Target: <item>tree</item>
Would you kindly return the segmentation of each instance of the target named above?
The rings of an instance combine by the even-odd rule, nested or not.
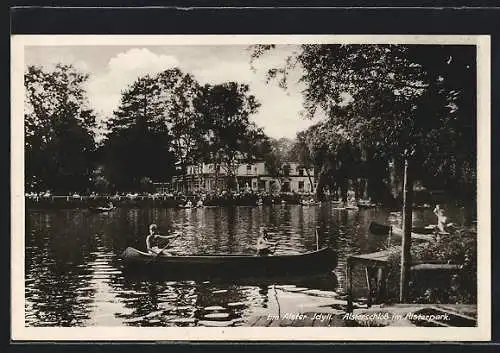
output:
[[[352,144],[374,152],[373,158],[384,158],[402,166],[404,151],[412,151],[414,163],[424,166],[416,176],[426,179],[441,179],[450,190],[475,190],[475,153],[476,149],[475,106],[475,48],[464,46],[379,45],[303,45],[295,56],[288,58],[283,67],[270,69],[267,77],[278,79],[286,88],[288,71],[298,67],[302,69],[301,81],[305,83],[304,104],[309,117],[314,116],[318,110],[325,112],[332,124],[348,132]],[[272,46],[254,46],[252,61],[272,49]]]
[[[25,94],[25,145],[26,189],[34,188],[39,190],[44,188],[62,192],[77,191],[83,191],[88,187],[93,164],[93,154],[95,150],[94,131],[96,126],[94,113],[88,107],[88,103],[84,85],[88,78],[86,74],[79,72],[73,66],[59,64],[51,71],[35,66],[29,66],[24,76]]]
[[[297,64],[303,67],[302,81],[306,84],[304,105],[311,117],[320,109],[324,111],[337,128],[345,130],[352,145],[363,145],[391,159],[404,161],[403,239],[400,301],[406,301],[408,292],[412,215],[411,210],[415,165],[423,165],[421,173],[444,179],[452,189],[460,185],[470,190],[475,187],[475,78],[475,48],[462,46],[346,45],[302,45],[299,53],[280,70],[275,69],[269,72],[270,77],[282,76],[281,83],[292,65]],[[260,56],[273,46],[256,46],[252,58]]]
[[[269,149],[264,158],[266,168],[273,177],[279,180],[280,184],[283,184],[283,179],[288,177],[290,174],[290,166],[288,163],[293,159],[291,153],[293,143],[290,139],[284,138],[278,139],[269,139]]]
[[[312,152],[309,147],[308,142],[308,137],[305,131],[298,132],[290,151],[290,157],[294,160],[301,164],[299,165],[304,168],[310,184],[312,188],[314,184],[310,174],[310,170],[314,168],[312,157]]]
[[[201,144],[205,159],[213,164],[215,168],[216,179],[218,179],[220,167],[224,168],[228,176],[229,187],[233,179],[238,190],[239,188],[236,172],[237,167],[241,161],[254,158],[265,138],[263,132],[253,123],[249,119],[250,115],[256,112],[260,105],[256,100],[254,96],[249,93],[249,85],[239,84],[234,81],[215,85],[206,85],[202,87],[200,95],[195,102],[195,106],[199,114],[203,137]]]
[[[109,192],[111,187],[110,183],[108,179],[105,174],[104,167],[101,165],[96,168],[92,173],[91,179],[91,183],[92,189],[101,194],[105,194]]]
[[[123,91],[120,105],[106,125],[109,131],[104,142],[103,148],[105,164],[109,171],[111,181],[119,190],[141,189],[141,180],[145,177],[157,180],[167,178],[173,173],[175,159],[171,151],[171,138],[164,118],[165,114],[163,103],[161,99],[162,89],[156,78],[147,75],[138,79]]]
[[[162,116],[169,130],[171,138],[171,150],[180,166],[183,174],[185,173],[187,164],[195,162],[201,156],[200,145],[203,133],[201,124],[199,124],[199,115],[195,107],[195,101],[201,93],[199,84],[191,74],[184,74],[177,67],[160,73],[156,78],[160,88],[160,100]]]

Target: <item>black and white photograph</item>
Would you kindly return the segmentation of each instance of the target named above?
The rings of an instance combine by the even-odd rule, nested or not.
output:
[[[58,339],[159,339],[348,339],[365,338],[481,340],[488,338],[490,321],[489,138],[489,37],[482,36],[86,36],[13,36],[12,88],[12,321],[19,338]],[[396,332],[379,327],[397,327]]]

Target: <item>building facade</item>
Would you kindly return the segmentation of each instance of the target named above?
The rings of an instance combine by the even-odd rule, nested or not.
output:
[[[280,177],[273,176],[267,169],[264,161],[250,163],[242,163],[237,166],[235,176],[228,175],[227,170],[224,166],[220,166],[217,174],[213,164],[202,163],[202,164],[187,166],[185,175],[175,176],[171,184],[172,191],[183,192],[196,192],[200,191],[211,192],[215,192],[225,190],[230,181],[229,178],[234,178],[233,185],[237,182],[239,191],[265,192],[272,193],[287,192],[304,193],[306,194],[315,192],[316,182],[313,169],[307,169],[295,162],[284,163]]]

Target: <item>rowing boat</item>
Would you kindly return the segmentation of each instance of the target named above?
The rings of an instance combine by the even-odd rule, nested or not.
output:
[[[150,271],[160,271],[172,274],[183,274],[229,276],[261,275],[268,276],[291,275],[315,273],[332,270],[336,267],[337,261],[336,253],[327,248],[321,249],[300,254],[291,254],[263,256],[256,255],[234,254],[200,255],[155,255],[140,251],[129,246],[121,255],[126,269],[136,269]]]
[[[390,232],[392,236],[401,237],[403,236],[403,229],[398,227],[380,224],[376,222],[371,222],[369,228],[371,233],[377,235],[388,235]],[[430,233],[430,229],[424,228],[416,228],[416,227],[412,229],[411,235],[412,239],[428,241],[432,241],[435,240],[434,234]],[[425,231],[425,233],[419,233],[418,230]]]

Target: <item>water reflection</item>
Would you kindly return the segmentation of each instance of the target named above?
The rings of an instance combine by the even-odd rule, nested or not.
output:
[[[344,291],[346,256],[352,253],[372,251],[384,247],[385,238],[369,236],[368,228],[371,221],[376,220],[383,223],[400,222],[400,216],[377,209],[355,211],[334,209],[330,204],[313,207],[302,207],[297,205],[249,207],[209,207],[194,210],[176,209],[117,209],[108,213],[96,214],[86,210],[26,211],[25,291],[26,326],[200,326],[243,326],[252,316],[274,314],[286,310],[297,311],[298,306],[310,304],[313,294]],[[164,234],[179,232],[183,235],[173,242],[173,251],[182,254],[233,253],[251,254],[260,225],[268,227],[274,240],[278,241],[277,253],[288,254],[314,250],[316,246],[316,228],[319,227],[320,246],[328,246],[337,251],[338,265],[333,274],[312,278],[258,279],[239,283],[215,281],[178,281],[127,277],[122,274],[120,254],[128,245],[144,250],[147,227],[152,222],[156,223]],[[415,212],[415,226],[435,222],[430,210]]]

